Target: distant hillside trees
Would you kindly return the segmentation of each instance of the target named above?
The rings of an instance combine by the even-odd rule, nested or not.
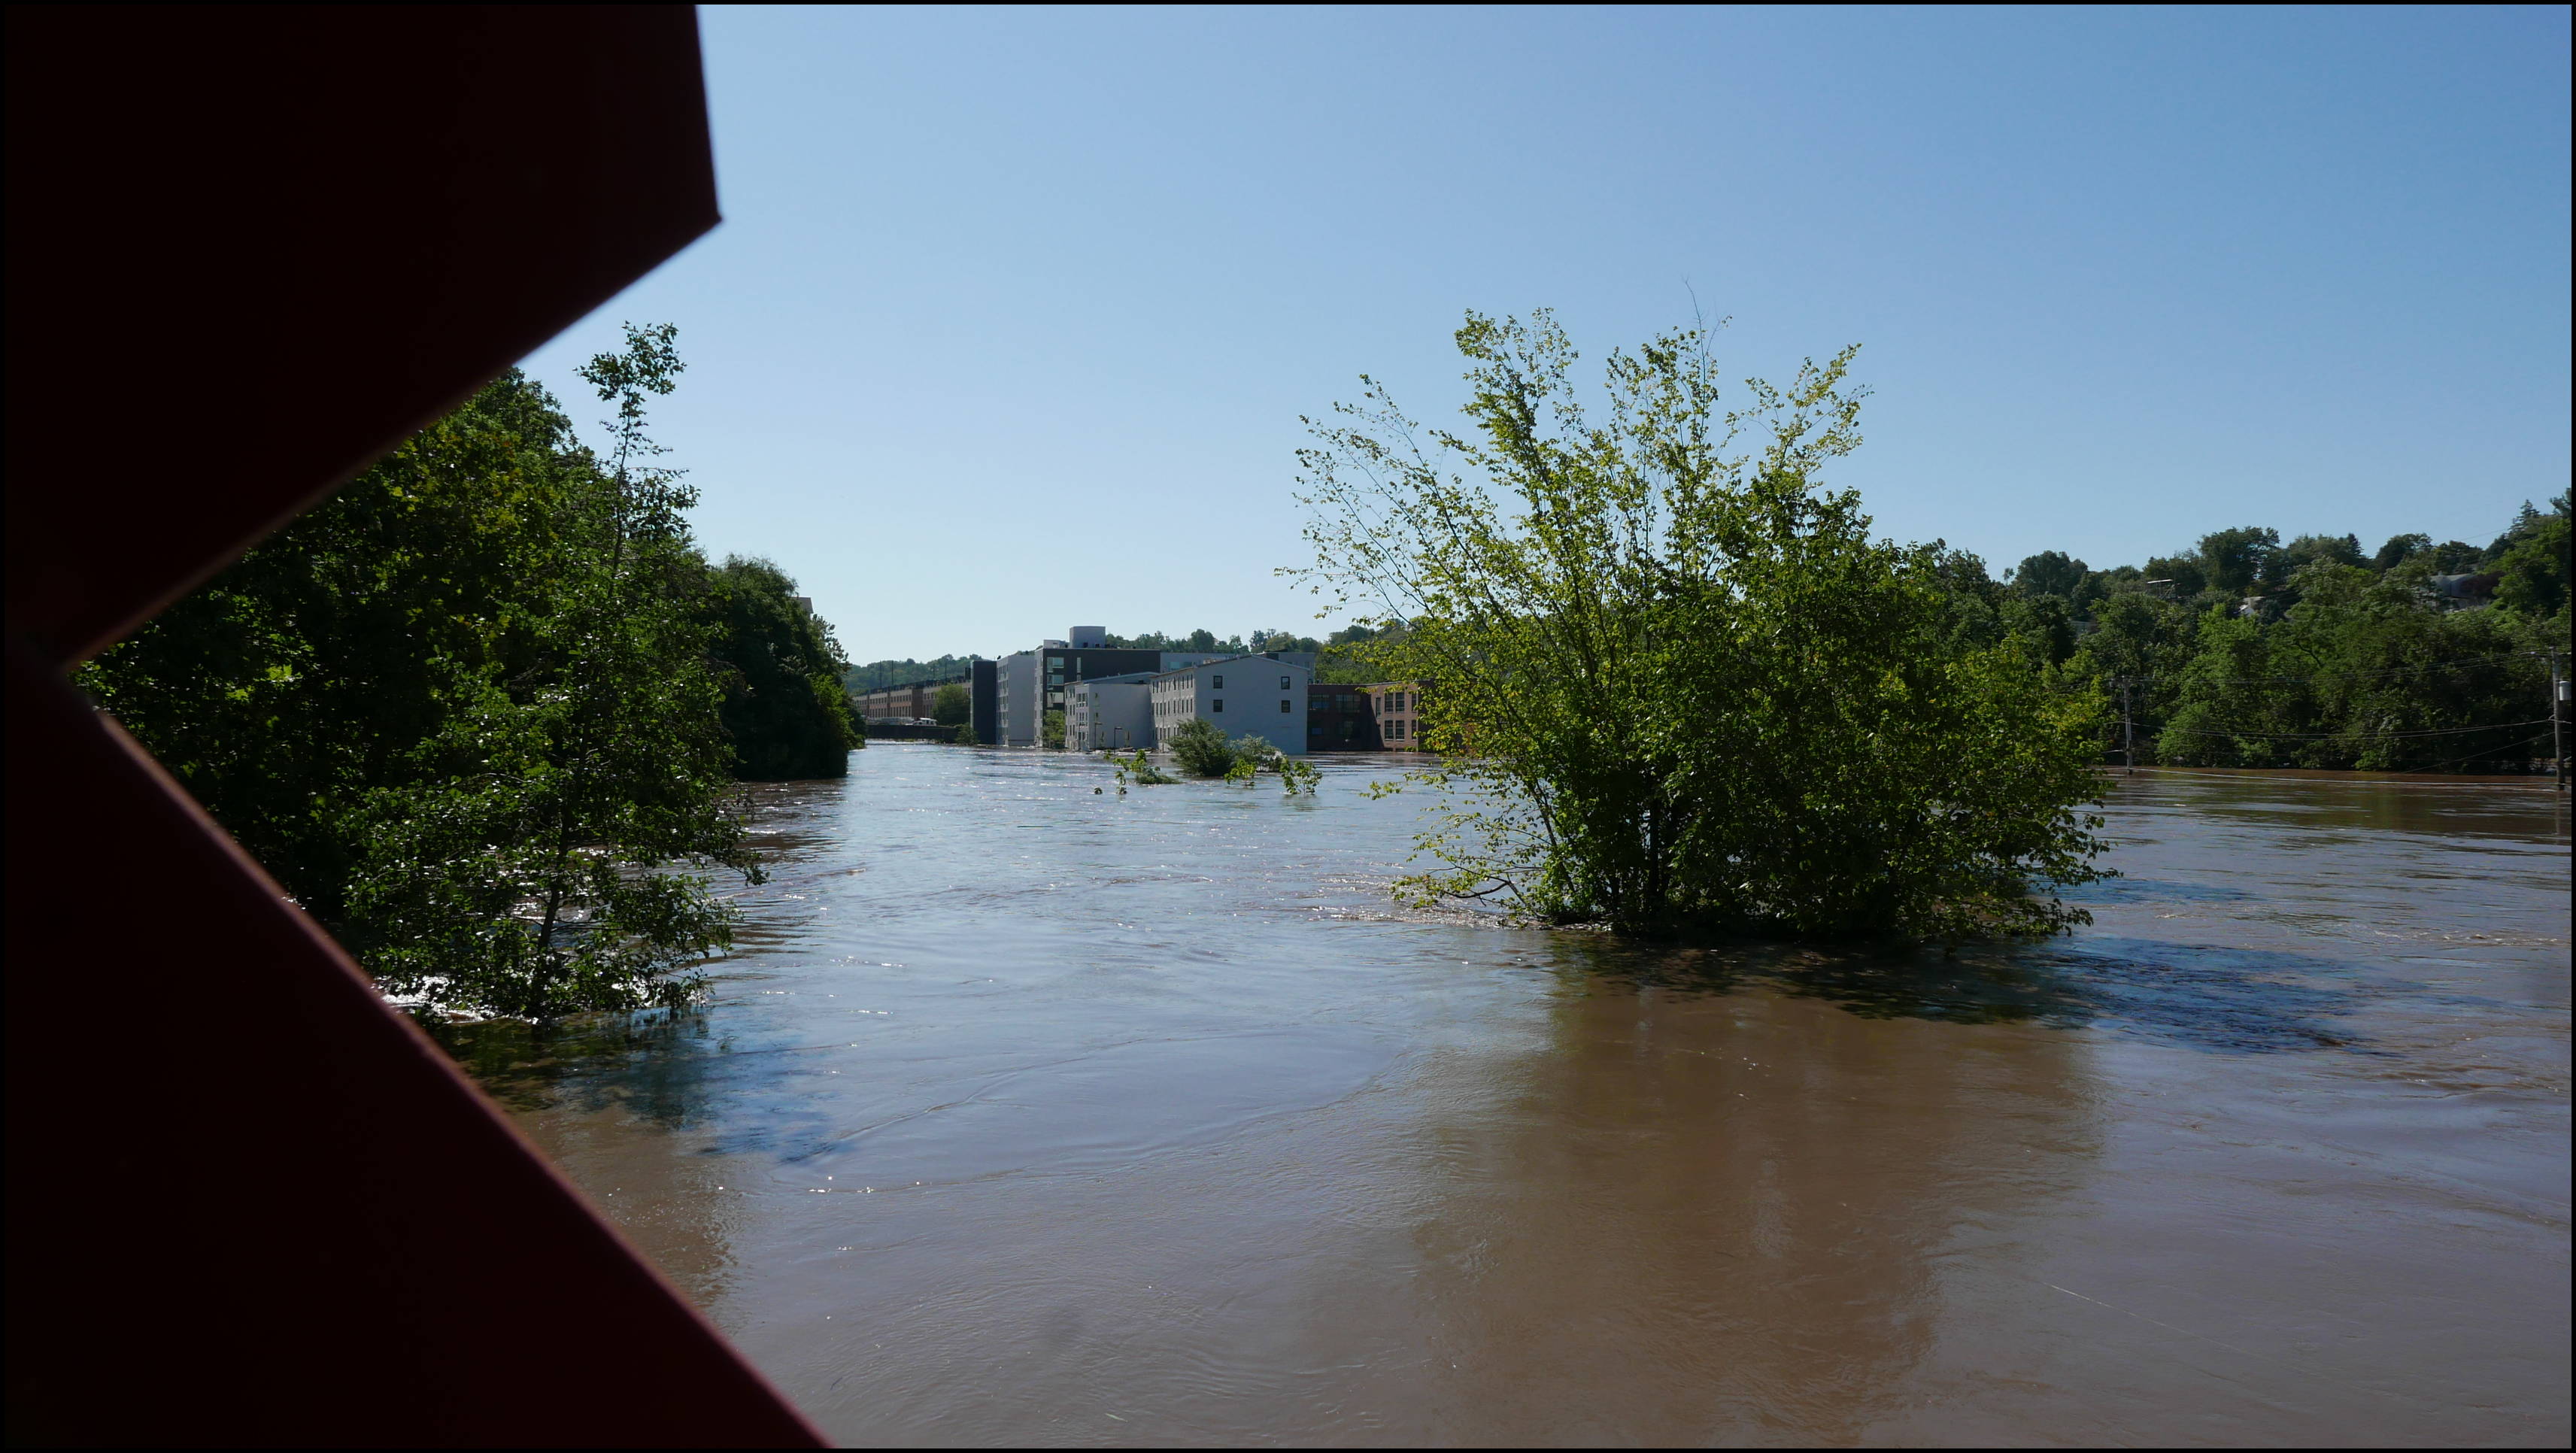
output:
[[[1109,648],[1186,652],[1244,654],[1248,648],[1240,634],[1221,638],[1212,631],[1202,628],[1183,633],[1146,632],[1135,636],[1105,635],[1104,642]]]
[[[2416,533],[2396,535],[2368,554],[2354,535],[2299,535],[2284,546],[2276,529],[2247,526],[2212,532],[2187,551],[2101,572],[2054,551],[2031,556],[1999,584],[1967,571],[1952,582],[1964,613],[1984,612],[1983,639],[2001,640],[2043,612],[2062,614],[2078,642],[2071,653],[2051,657],[2061,690],[2094,690],[2127,703],[2142,762],[2181,765],[2436,771],[2517,770],[2546,751],[2550,662],[2569,650],[2569,510],[2564,494],[2545,512],[2526,504],[2501,535],[2484,548]],[[2126,739],[2116,726],[2105,753],[2116,761]]]

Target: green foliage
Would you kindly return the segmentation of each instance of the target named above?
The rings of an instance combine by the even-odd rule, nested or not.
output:
[[[2385,572],[2431,550],[2433,543],[2428,535],[2420,533],[2407,533],[2394,536],[2384,543],[2371,562],[2375,570]]]
[[[712,653],[725,689],[720,716],[731,743],[736,776],[751,780],[797,780],[846,776],[849,751],[864,745],[840,681],[847,668],[830,626],[798,601],[795,582],[766,560],[731,557],[709,573],[709,599],[719,634]]]
[[[1066,721],[1065,713],[1059,709],[1050,709],[1042,714],[1040,726],[1040,747],[1048,749],[1062,749],[1065,743]]]
[[[1148,632],[1134,636],[1104,635],[1104,643],[1108,648],[1188,652],[1244,654],[1248,649],[1241,636],[1218,637],[1210,630],[1199,629],[1183,634]],[[1288,649],[1282,646],[1270,649]]]
[[[1205,718],[1193,718],[1174,731],[1162,744],[1171,751],[1178,766],[1192,775],[1205,778],[1222,778],[1232,771],[1237,761],[1235,749],[1223,730]]]
[[[1128,785],[1144,786],[1173,784],[1179,780],[1162,772],[1153,765],[1147,752],[1139,747],[1130,758],[1120,758],[1114,752],[1109,754],[1109,760],[1118,766],[1116,776],[1121,796],[1125,795]]]
[[[2207,589],[2238,598],[2257,593],[2258,587],[2271,577],[2279,546],[2278,531],[2267,527],[2243,527],[2213,532],[2199,540],[2198,559]]]
[[[529,1017],[687,999],[694,966],[730,939],[731,910],[706,890],[709,869],[759,874],[731,787],[706,566],[690,546],[681,513],[694,499],[643,431],[645,399],[668,392],[680,370],[669,328],[629,329],[625,352],[597,357],[583,372],[616,408],[605,461],[580,447],[553,399],[515,371],[415,437],[84,671],[81,680],[386,988],[444,1004]]]
[[[2545,739],[2547,665],[2523,649],[2515,615],[2503,610],[2445,611],[2435,608],[2409,580],[2329,561],[2308,566],[2296,579],[2301,600],[2275,625],[2213,611],[2198,620],[2191,656],[2176,675],[2168,717],[2157,737],[2159,760],[2182,765],[2311,767],[2370,770],[2478,770],[2527,760]]]
[[[2027,595],[2051,595],[2070,600],[2081,586],[2088,571],[2084,562],[2057,551],[2045,551],[2024,559],[2011,576],[2011,582]]]
[[[2207,535],[2195,553],[2089,575],[2070,603],[2075,649],[2057,661],[2059,685],[2124,699],[2137,726],[2140,761],[2186,765],[2442,771],[2521,770],[2546,748],[2548,662],[2568,649],[2567,500],[2560,495],[2545,513],[2528,505],[2486,550],[2417,533],[2398,534],[2366,558],[2355,535],[2307,534],[2272,550],[2273,532],[2249,527]],[[2023,613],[2003,607],[2035,666],[2055,652],[2044,617],[2058,599],[2026,568],[2012,583]],[[2492,610],[2473,589],[2436,590],[2435,576],[2493,575]],[[2251,617],[2225,585],[2250,570],[2265,600]],[[2121,742],[2115,725],[2106,755],[2116,761]],[[2174,577],[2174,587],[2145,587],[2149,577]]]
[[[1313,796],[1320,779],[1320,771],[1314,764],[1301,758],[1278,753],[1275,768],[1281,777],[1284,796],[1293,797],[1301,795]]]
[[[981,744],[970,720],[958,724],[952,740],[953,744],[969,746],[977,746]]]
[[[2570,525],[2567,495],[2555,499],[2556,513],[2519,522],[2517,531],[2502,541],[2494,567],[2500,578],[2495,591],[2496,604],[2536,620],[2565,613],[2570,599]],[[2563,628],[2557,634],[2561,647],[2567,641]]]
[[[1446,866],[1409,882],[1421,898],[1494,897],[1531,916],[1644,930],[1703,928],[1823,937],[2048,933],[2083,916],[2036,887],[2090,880],[2099,700],[2089,691],[2051,692],[2008,637],[1974,557],[1872,541],[1856,495],[1819,487],[1822,465],[1856,446],[1859,393],[1844,386],[1851,350],[1777,388],[1754,380],[1746,407],[1723,412],[1703,329],[1683,329],[1610,359],[1607,422],[1590,419],[1568,379],[1574,350],[1544,312],[1527,325],[1470,314],[1458,337],[1473,392],[1465,435],[1422,430],[1375,383],[1302,453],[1319,587],[1409,621],[1404,637],[1360,648],[1382,679],[1434,679],[1425,734],[1441,761],[1414,780],[1450,790],[1424,847]]]
[[[2297,537],[2281,549],[2277,577],[2283,582],[2309,564],[2326,563],[2363,568],[2367,563],[2356,535],[2328,536],[2311,534]]]
[[[972,714],[972,697],[967,688],[961,684],[949,683],[938,688],[932,698],[932,718],[937,724],[949,726],[965,726],[970,723]]]
[[[1373,684],[1387,679],[1371,662],[1368,648],[1374,643],[1391,643],[1402,638],[1409,627],[1402,619],[1390,619],[1374,624],[1356,624],[1333,632],[1324,643],[1311,679],[1319,684]]]
[[[1229,785],[1253,786],[1261,772],[1272,772],[1280,777],[1286,796],[1312,795],[1321,773],[1312,764],[1287,754],[1265,738],[1247,734],[1234,739],[1231,745],[1234,763],[1222,774]]]

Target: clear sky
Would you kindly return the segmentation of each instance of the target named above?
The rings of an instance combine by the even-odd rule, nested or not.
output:
[[[2485,540],[2569,482],[2569,13],[2565,8],[2257,11],[1481,10],[1042,11],[710,8],[701,11],[724,226],[529,360],[587,429],[597,415],[571,370],[629,319],[676,322],[689,370],[659,429],[704,493],[697,524],[710,551],[767,554],[803,582],[856,659],[1020,650],[1067,628],[1321,631],[1306,597],[1271,571],[1307,559],[1291,494],[1300,423],[1377,374],[1418,417],[1450,416],[1462,394],[1450,336],[1463,312],[1555,308],[1590,359],[1704,310],[1733,318],[1720,350],[1731,374],[1788,375],[1801,357],[1860,342],[1868,446],[1840,468],[1891,536],[1946,539],[2002,567],[2050,547],[2107,567],[2231,526]]]

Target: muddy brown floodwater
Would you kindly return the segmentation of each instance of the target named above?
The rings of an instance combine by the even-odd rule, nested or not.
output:
[[[1330,760],[1313,801],[1192,783],[1118,796],[1096,760],[884,742],[860,754],[848,781],[760,790],[775,880],[743,898],[750,927],[703,1013],[672,1022],[455,1028],[450,1042],[535,1139],[832,1437],[851,1444],[1320,1443],[2566,1444],[2569,1439],[2569,838],[2565,800],[2544,785],[2396,783],[2156,771],[2114,783],[2108,811],[2121,878],[2087,890],[2095,926],[2051,945],[1959,955],[1664,950],[1396,912],[1385,895],[1419,805],[1360,794],[1391,762]]]

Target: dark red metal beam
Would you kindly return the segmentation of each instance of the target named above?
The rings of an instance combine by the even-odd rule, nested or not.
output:
[[[7,603],[10,633],[74,661],[119,638],[472,390],[713,226],[718,218],[691,7],[20,7],[7,10]]]
[[[7,1428],[10,1443],[819,1445],[819,1437],[515,1135],[505,1120],[140,750],[71,688],[62,670],[130,630],[499,370],[712,226],[716,219],[693,14],[688,8],[18,9],[7,18]]]

